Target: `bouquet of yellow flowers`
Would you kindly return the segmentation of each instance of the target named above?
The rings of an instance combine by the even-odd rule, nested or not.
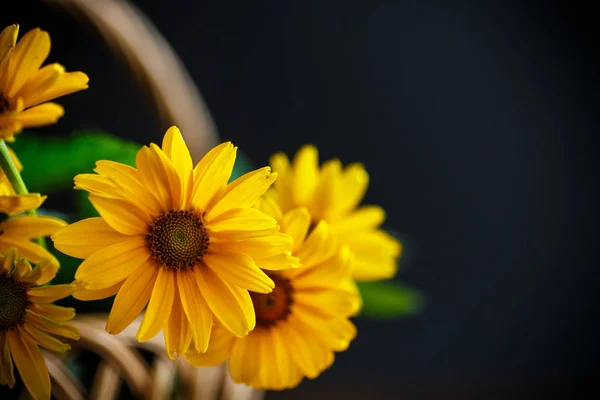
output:
[[[351,319],[364,315],[382,319],[419,311],[419,292],[388,280],[394,277],[403,248],[397,236],[382,228],[386,213],[380,206],[360,205],[369,185],[369,176],[361,163],[345,164],[335,158],[321,164],[316,146],[304,145],[291,159],[283,153],[273,154],[267,166],[255,169],[231,142],[220,143],[194,161],[186,143],[189,133],[170,126],[159,144],[138,145],[101,132],[81,133],[62,138],[46,138],[26,130],[58,122],[65,109],[50,100],[88,88],[88,76],[82,72],[68,72],[59,64],[42,65],[50,52],[50,35],[41,29],[30,30],[18,40],[18,25],[6,26],[0,36],[0,384],[12,389],[19,381],[34,399],[69,398],[69,387],[60,376],[77,373],[66,357],[55,356],[91,339],[85,317],[97,311],[105,331],[92,333],[144,343],[160,341],[168,362],[196,370],[223,364],[232,381],[255,389],[276,390],[295,388],[304,378],[314,379],[333,364],[336,352],[345,351],[358,333]],[[60,212],[42,207],[47,193],[67,189],[71,203]],[[150,388],[136,386],[140,397],[157,398]]]

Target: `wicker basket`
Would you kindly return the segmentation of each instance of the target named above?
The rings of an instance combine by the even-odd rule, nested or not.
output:
[[[162,335],[157,336],[148,342],[140,343],[136,340],[135,336],[141,322],[141,316],[119,335],[114,336],[104,332],[107,314],[79,315],[73,323],[81,331],[81,340],[71,342],[72,350],[62,355],[45,352],[52,383],[52,394],[57,400],[108,399],[115,399],[124,385],[134,398],[159,400],[172,398],[179,399],[261,400],[265,393],[232,382],[224,365],[210,368],[195,368],[183,359],[172,361],[167,356]],[[97,357],[98,361],[90,388],[85,388],[73,375],[67,366],[85,364],[89,368],[90,353]]]

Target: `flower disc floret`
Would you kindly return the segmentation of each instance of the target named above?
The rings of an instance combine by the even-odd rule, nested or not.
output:
[[[18,324],[23,322],[25,317],[28,303],[27,290],[22,284],[8,277],[0,277],[0,332],[4,332],[15,327]]]
[[[194,264],[200,262],[208,250],[209,240],[208,235],[204,227],[200,216],[192,211],[169,211],[158,216],[150,227],[148,237],[149,246],[153,256],[158,264],[170,268],[177,270],[185,268],[189,269],[193,268]]]
[[[279,273],[275,272],[270,272],[266,274],[271,277],[275,283],[275,287],[272,292],[266,294],[250,292],[251,297],[256,314],[257,327],[269,327],[281,321],[285,321],[290,314],[293,301],[293,287],[289,280]]]

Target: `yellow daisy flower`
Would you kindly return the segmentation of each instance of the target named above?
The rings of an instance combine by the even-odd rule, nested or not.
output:
[[[307,236],[312,219],[305,208],[294,209],[282,215],[276,204],[270,204],[265,208],[263,203],[260,207],[264,212],[269,210],[281,215],[279,219],[282,231],[291,235],[294,240],[293,253],[301,262],[301,268],[267,272],[276,284],[274,290],[268,294],[250,292],[257,319],[257,327],[244,338],[236,338],[218,325],[214,329],[207,353],[200,353],[190,350],[186,355],[187,360],[195,366],[208,366],[220,364],[227,360],[232,380],[260,389],[278,390],[297,386],[304,377],[315,378],[334,362],[334,352],[344,351],[356,334],[356,328],[348,318],[355,315],[358,293],[346,284],[351,280],[350,256],[346,246],[339,251],[335,239],[326,221],[320,221]]]
[[[88,88],[88,76],[81,72],[73,72],[67,73],[62,65],[55,63],[39,68],[48,56],[50,49],[50,38],[48,33],[37,28],[29,31],[17,42],[19,26],[15,24],[7,27],[0,34],[0,138],[9,141],[14,141],[14,135],[19,133],[24,128],[42,126],[55,123],[64,113],[64,109],[59,105],[47,101]]]
[[[358,206],[365,194],[369,183],[369,177],[364,167],[356,162],[343,168],[341,163],[338,159],[329,160],[319,167],[318,152],[314,146],[306,145],[297,152],[292,163],[284,153],[278,153],[272,156],[270,166],[280,175],[274,186],[278,202],[284,211],[300,206],[306,207],[312,216],[314,224],[320,220],[327,221],[340,244],[349,246],[353,260],[353,278],[359,281],[370,281],[392,278],[397,270],[397,261],[401,252],[401,243],[379,228],[385,219],[385,211],[380,206]]]
[[[6,252],[9,248],[14,247],[18,249],[22,256],[35,263],[40,262],[41,259],[49,259],[58,264],[56,259],[47,249],[31,241],[36,238],[48,236],[67,225],[64,221],[53,217],[22,214],[23,212],[39,208],[47,197],[36,193],[21,195],[15,194],[7,179],[0,183],[0,252]]]
[[[90,193],[89,199],[101,216],[80,221],[61,230],[52,236],[57,249],[69,255],[85,259],[74,276],[82,289],[73,295],[82,300],[101,299],[117,294],[106,327],[108,333],[117,334],[127,327],[148,304],[136,338],[141,341],[148,341],[163,328],[169,356],[183,355],[191,344],[196,351],[205,351],[208,345],[214,315],[227,330],[238,336],[244,336],[254,328],[256,322],[249,291],[269,293],[274,287],[274,281],[258,267],[252,255],[262,253],[287,257],[292,244],[291,237],[278,233],[279,227],[274,219],[251,207],[259,196],[263,194],[277,177],[268,167],[253,171],[228,184],[236,156],[236,148],[229,141],[212,149],[194,168],[188,149],[178,129],[172,126],[165,134],[161,148],[153,143],[137,152],[136,168],[108,161],[98,161],[94,173],[75,176],[76,189],[84,189]]]
[[[34,399],[50,399],[50,380],[44,357],[38,346],[40,346],[52,351],[63,352],[71,348],[52,335],[60,336],[71,339],[79,339],[79,334],[76,328],[64,324],[75,316],[75,310],[50,304],[55,301],[69,296],[73,290],[72,285],[48,285],[42,286],[54,278],[58,269],[58,264],[52,261],[46,260],[32,268],[26,259],[19,257],[15,249],[9,249],[7,253],[0,255],[0,384],[13,387],[15,383],[13,364],[15,365],[25,386]]]

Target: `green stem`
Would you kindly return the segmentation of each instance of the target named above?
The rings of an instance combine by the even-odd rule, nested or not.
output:
[[[0,139],[0,167],[6,176],[16,193],[17,194],[29,194],[28,190],[13,160],[6,144],[4,140]],[[37,240],[38,244],[45,248],[45,241],[43,237],[39,237]],[[31,215],[37,215],[36,209],[28,210],[24,213]]]

